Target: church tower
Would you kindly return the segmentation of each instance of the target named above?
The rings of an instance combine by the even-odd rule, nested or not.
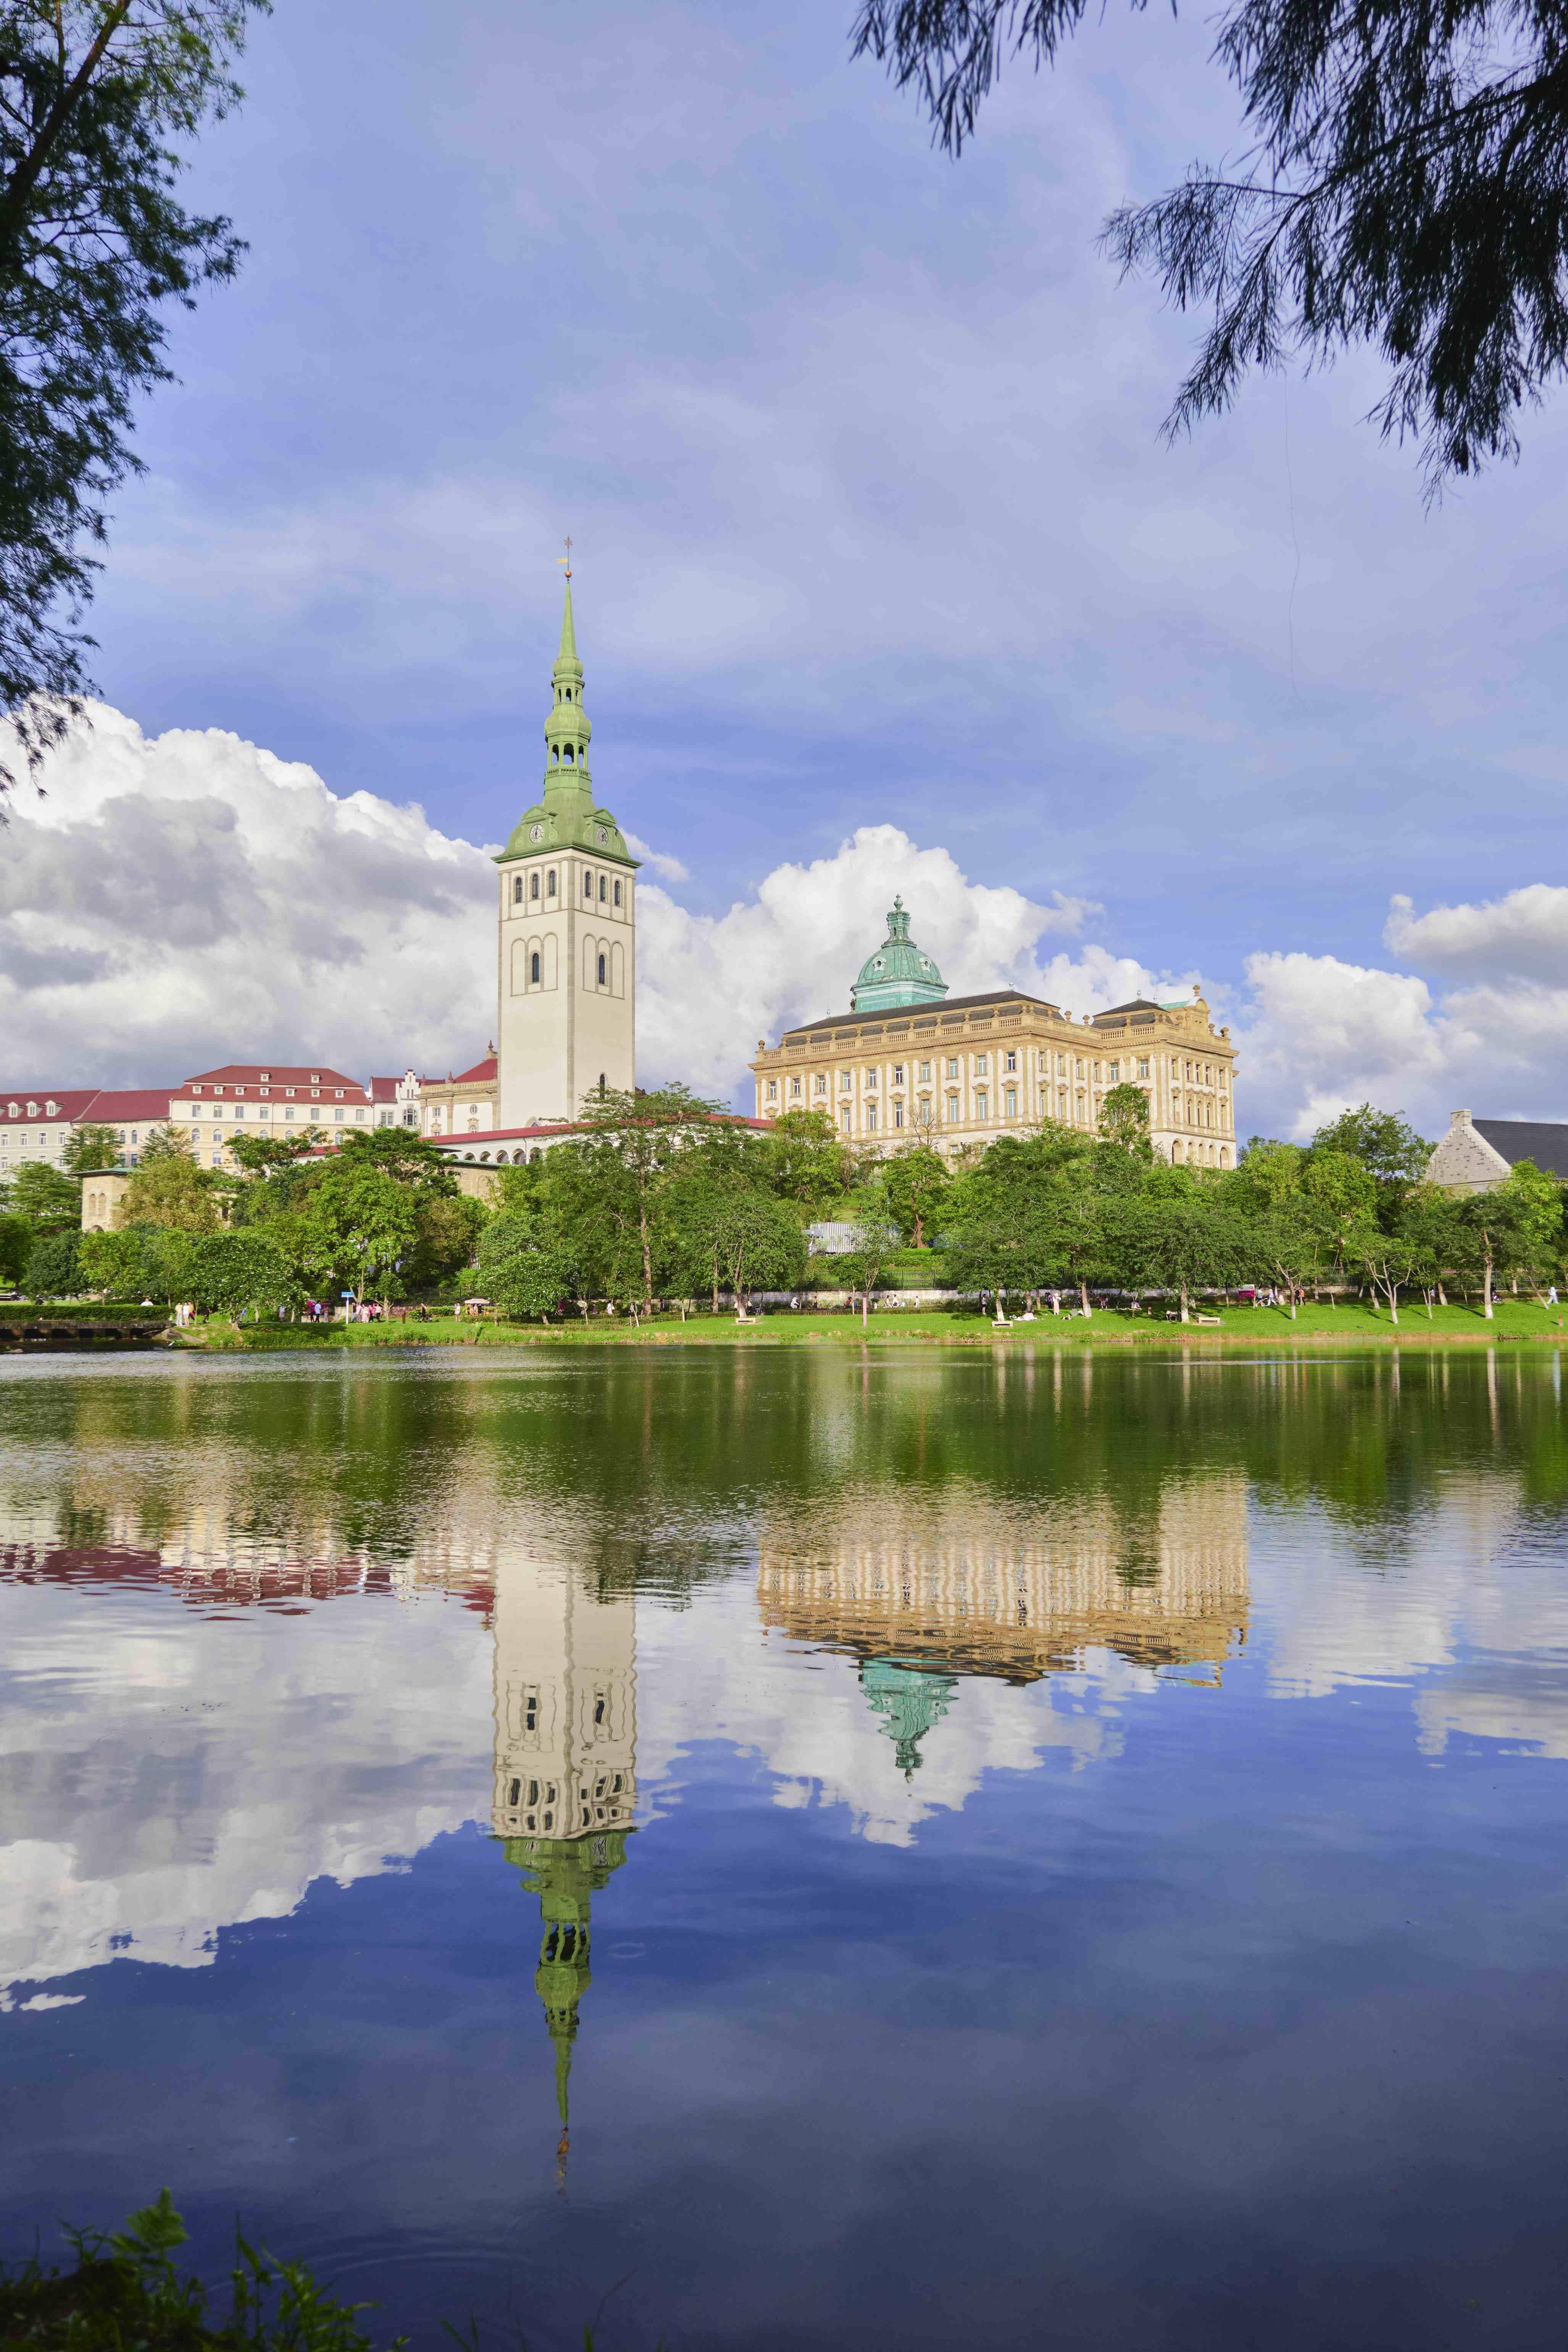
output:
[[[591,727],[583,706],[584,669],[578,657],[568,569],[560,648],[552,671],[552,701],[544,726],[546,761],[542,798],[523,813],[498,859],[498,1127],[507,1129],[577,1117],[584,1096],[602,1087],[630,1092],[635,1085],[635,876],[637,866],[610,811],[595,804],[589,760]]]

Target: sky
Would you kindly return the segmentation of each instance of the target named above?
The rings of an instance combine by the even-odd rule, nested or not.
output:
[[[1241,127],[1197,16],[1107,12],[1046,76],[1011,69],[960,163],[936,154],[912,100],[847,53],[848,6],[582,5],[283,0],[252,37],[243,109],[204,138],[187,184],[250,241],[242,274],[172,324],[173,383],[140,416],[144,475],[120,496],[95,614],[97,721],[16,803],[0,880],[0,992],[15,1084],[152,1083],[286,1049],[355,1070],[463,1069],[492,1034],[494,971],[488,858],[537,789],[568,531],[597,792],[651,856],[639,920],[639,1079],[675,1077],[739,1100],[756,1037],[841,1006],[897,887],[953,989],[1026,985],[1081,1013],[1142,988],[1204,994],[1238,1042],[1241,1131],[1298,1135],[1366,1096],[1439,1133],[1456,1103],[1492,1116],[1567,1117],[1568,899],[1557,843],[1568,748],[1561,705],[1568,405],[1555,397],[1526,420],[1523,459],[1426,504],[1417,457],[1364,422],[1382,383],[1372,359],[1251,383],[1236,410],[1172,446],[1159,434],[1196,330],[1096,250],[1104,215],[1237,145]]]

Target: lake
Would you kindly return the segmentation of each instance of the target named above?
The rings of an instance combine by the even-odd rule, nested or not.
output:
[[[49,1358],[0,1363],[0,2256],[57,2245],[58,2220],[110,2225],[168,2182],[209,2275],[225,2272],[234,2221],[378,2305],[377,2336],[554,2347],[1517,2347],[1558,2343],[1568,2249],[1568,1439],[1558,1353],[1500,1349],[1227,1354],[1164,1350],[532,1349],[437,1360]]]

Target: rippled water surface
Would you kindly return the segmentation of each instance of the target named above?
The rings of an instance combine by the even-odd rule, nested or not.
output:
[[[278,2250],[304,2253],[425,2348],[475,2314],[482,2348],[575,2347],[598,2311],[600,2352],[669,2346],[1534,2347],[1558,2343],[1568,2253],[1568,1568],[1561,1360],[1505,1350],[1260,1357],[844,1352],[827,1347],[395,1360],[34,1360],[0,1366],[0,2256],[71,2221],[108,2224],[168,2181],[216,2276],[237,2211]]]

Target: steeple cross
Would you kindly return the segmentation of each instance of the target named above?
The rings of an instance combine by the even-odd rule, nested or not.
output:
[[[572,577],[571,553],[573,541],[569,534],[564,541],[566,553],[564,559],[557,559],[558,562],[563,564],[567,580]]]

